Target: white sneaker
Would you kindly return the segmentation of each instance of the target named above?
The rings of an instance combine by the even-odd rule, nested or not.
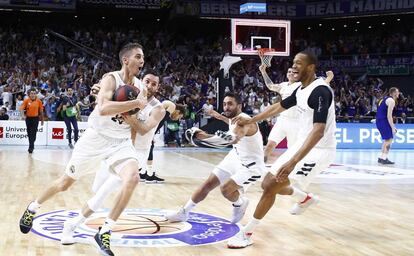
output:
[[[299,203],[295,203],[295,204],[290,211],[291,214],[294,215],[299,215],[303,213],[307,208],[313,204],[317,204],[319,201],[319,197],[310,193],[306,195],[308,196],[307,197],[303,202]]]
[[[189,212],[186,212],[184,208],[182,206],[178,212],[172,213],[168,213],[165,215],[166,219],[170,221],[171,222],[183,222],[187,221],[187,220],[189,216]]]
[[[233,204],[233,210],[231,222],[234,223],[238,223],[243,217],[249,204],[249,199],[246,197],[242,197],[243,202],[242,205],[238,206],[234,206]]]
[[[73,237],[76,226],[69,222],[70,221],[65,221],[62,233],[61,242],[62,245],[71,245],[75,243],[74,237]]]
[[[245,233],[244,230],[240,230],[235,236],[229,239],[227,243],[227,247],[233,249],[239,249],[244,248],[253,244],[251,237],[252,233]]]

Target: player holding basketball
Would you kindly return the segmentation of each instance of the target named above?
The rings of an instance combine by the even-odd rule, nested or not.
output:
[[[143,169],[145,164],[141,164],[146,162],[151,147],[151,143],[158,126],[168,111],[176,111],[170,104],[162,104],[155,96],[159,88],[159,77],[153,71],[148,71],[143,78],[143,82],[148,91],[147,95],[148,103],[145,108],[139,111],[137,117],[125,117],[125,119],[133,128],[131,132],[131,136],[134,143],[138,158]],[[95,194],[84,206],[81,212],[77,217],[65,222],[62,234],[61,243],[67,245],[75,243],[73,236],[75,229],[90,216],[99,209],[107,196],[122,185],[122,180],[117,176],[110,173],[106,167],[97,172],[95,178],[93,186],[93,190]],[[183,114],[179,112],[175,112],[177,117]],[[95,86],[95,90],[99,91],[99,86]],[[181,112],[181,109],[176,110]]]
[[[378,159],[378,163],[387,165],[388,164],[395,164],[388,159],[388,154],[393,140],[393,136],[397,131],[393,121],[392,113],[395,106],[400,93],[398,88],[394,87],[391,87],[387,96],[384,96],[379,102],[377,111],[376,116],[376,126],[379,131],[384,142],[383,143],[382,148],[381,155]]]
[[[257,124],[253,122],[246,125],[236,124],[229,123],[234,118],[239,117],[249,118],[249,116],[241,111],[242,107],[242,102],[238,95],[233,93],[227,92],[223,101],[224,115],[228,118],[223,120],[229,124],[229,131],[225,133],[219,132],[214,135],[210,135],[194,127],[186,131],[187,136],[192,143],[199,145],[205,145],[213,147],[219,145],[224,146],[233,144],[233,148],[222,161],[218,164],[209,177],[193,194],[186,204],[177,213],[169,214],[165,217],[172,222],[185,221],[188,219],[190,211],[199,203],[205,199],[209,192],[219,186],[223,196],[233,204],[233,213],[231,221],[235,223],[239,222],[243,217],[249,202],[248,198],[242,196],[249,186],[259,179],[264,172],[263,141]]]
[[[254,213],[253,219],[234,237],[228,241],[228,248],[243,248],[252,244],[251,237],[253,231],[274,204],[276,195],[292,195],[299,201],[305,202],[310,199],[306,193],[296,193],[289,184],[293,183],[302,189],[306,188],[316,175],[329,166],[335,158],[336,150],[335,129],[336,129],[333,91],[325,81],[315,75],[317,60],[313,54],[308,52],[300,52],[294,57],[293,71],[298,80],[302,83],[292,94],[281,102],[268,107],[265,111],[251,118],[237,117],[231,122],[245,125],[269,118],[296,105],[299,116],[297,127],[298,134],[296,143],[277,159],[270,171],[265,177],[262,186],[264,190]]]
[[[112,72],[101,80],[101,88],[97,97],[97,106],[91,114],[88,121],[88,128],[75,146],[71,157],[63,175],[49,186],[42,194],[29,204],[20,221],[20,229],[22,233],[28,233],[32,226],[34,216],[42,204],[59,192],[67,190],[77,179],[94,170],[104,160],[111,170],[122,179],[122,187],[109,214],[102,227],[94,237],[94,241],[103,255],[114,255],[110,248],[111,229],[126,206],[139,180],[138,173],[138,159],[131,140],[131,125],[121,118],[121,114],[137,108],[144,109],[147,103],[146,97],[146,90],[136,77],[144,65],[144,57],[142,46],[136,43],[129,43],[120,50],[119,57],[122,66],[121,70]],[[112,101],[114,93],[118,88],[127,84],[139,87],[141,92],[137,99],[120,102]]]
[[[281,113],[276,123],[269,134],[268,142],[265,148],[265,163],[267,164],[270,156],[274,148],[285,138],[287,138],[288,148],[289,148],[295,144],[297,139],[297,126],[299,122],[299,116],[296,107],[293,107]],[[283,100],[290,96],[301,84],[300,82],[295,82],[297,80],[293,72],[293,68],[289,68],[287,74],[288,82],[284,82],[277,84],[273,84],[270,78],[266,72],[266,65],[262,64],[259,68],[264,79],[265,83],[269,90],[274,91],[280,94]],[[316,203],[319,201],[319,197],[311,193],[307,193],[310,199],[306,202],[301,203],[303,201],[296,202],[289,212],[294,215],[300,215],[311,205]],[[333,71],[326,71],[327,78],[324,80],[328,85],[334,77]],[[291,186],[294,193],[306,193],[299,188]]]

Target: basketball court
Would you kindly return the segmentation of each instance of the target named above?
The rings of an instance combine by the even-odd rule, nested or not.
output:
[[[160,175],[166,179],[166,184],[139,184],[113,235],[113,251],[119,255],[267,255],[275,254],[286,255],[413,255],[414,227],[413,207],[414,177],[413,152],[394,150],[390,156],[398,163],[392,167],[377,166],[377,152],[364,150],[339,150],[334,165],[318,177],[317,182],[311,185],[309,190],[319,195],[322,201],[300,216],[290,215],[288,211],[294,202],[287,197],[278,197],[276,207],[272,208],[255,232],[254,245],[242,250],[231,250],[226,248],[226,239],[238,232],[238,227],[230,224],[231,206],[218,190],[209,195],[206,200],[199,204],[187,223],[168,224],[162,216],[165,212],[176,210],[184,203],[227,152],[223,150],[185,148],[181,149],[160,148],[155,151],[154,164]],[[93,195],[90,187],[94,175],[83,178],[68,191],[59,195],[52,201],[45,203],[40,210],[32,232],[23,236],[18,229],[18,222],[23,207],[48,184],[60,176],[72,152],[64,147],[40,147],[31,155],[27,154],[26,147],[18,146],[2,146],[0,150],[1,171],[1,190],[0,213],[4,217],[1,227],[0,240],[2,255],[96,255],[96,248],[86,243],[103,219],[106,209],[94,215],[76,231],[78,244],[63,247],[58,240],[65,220],[76,215],[81,206]],[[247,194],[251,202],[241,224],[247,223],[261,194],[260,183],[256,183]],[[111,207],[112,197],[105,202],[105,207]],[[284,151],[274,151],[275,158]]]

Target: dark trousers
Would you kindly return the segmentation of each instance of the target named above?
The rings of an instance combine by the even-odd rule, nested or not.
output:
[[[168,142],[171,140],[171,136],[175,140],[178,146],[181,147],[181,143],[179,134],[179,130],[173,131],[172,131],[167,128],[168,129],[165,129],[164,142],[167,146]]]
[[[36,138],[37,131],[39,122],[39,117],[27,117],[25,121],[26,123],[27,133],[29,141],[29,149],[33,150],[34,149],[34,145]]]
[[[78,125],[77,121],[76,116],[70,117],[64,116],[64,120],[67,130],[67,137],[70,145],[72,142],[72,138],[71,136],[72,132],[72,128],[71,124],[73,125],[74,131],[74,141],[77,142],[78,138],[79,131],[78,129]]]

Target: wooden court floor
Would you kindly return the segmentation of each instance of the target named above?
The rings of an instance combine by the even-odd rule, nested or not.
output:
[[[160,247],[113,247],[113,251],[118,255],[178,255],[182,256],[197,255],[247,255],[251,256],[280,255],[390,255],[407,256],[414,255],[414,187],[412,183],[398,182],[394,183],[372,182],[364,184],[321,182],[310,186],[309,190],[319,195],[322,201],[301,216],[292,216],[287,212],[293,203],[288,197],[280,197],[253,235],[254,245],[242,250],[227,250],[225,241],[202,246]],[[18,221],[27,204],[47,185],[62,174],[64,165],[70,156],[70,150],[63,148],[37,148],[33,155],[28,155],[25,148],[0,146],[0,215],[3,219],[0,223],[0,255],[43,255],[47,256],[64,255],[99,255],[94,247],[86,244],[77,244],[70,246],[63,246],[58,242],[31,233],[24,235],[19,232]],[[187,201],[191,194],[225,154],[224,152],[186,150],[182,151],[155,151],[155,165],[162,177],[166,178],[166,183],[161,185],[139,184],[128,208],[155,208],[176,210]],[[58,195],[43,205],[38,214],[61,209],[78,209],[92,196],[91,187],[93,176],[88,176],[76,183],[70,190]],[[229,219],[231,215],[231,205],[215,190],[195,210]],[[247,223],[260,196],[260,184],[256,184],[247,194],[251,203],[241,224]],[[404,166],[410,166],[414,158],[414,153],[404,152]],[[349,160],[338,152],[338,164],[344,161],[354,161],[352,151]],[[110,207],[113,197],[106,201],[105,206]]]

